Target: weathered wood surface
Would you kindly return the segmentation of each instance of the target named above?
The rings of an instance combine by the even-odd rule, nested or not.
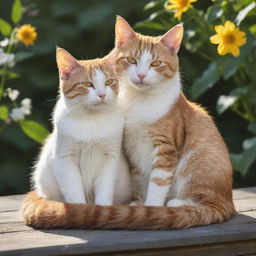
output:
[[[98,231],[76,230],[35,230],[23,224],[19,211],[22,195],[14,196],[0,197],[0,255],[38,255],[84,255],[88,254],[107,255],[175,255],[201,255],[216,255],[220,256],[239,255],[256,255],[256,187],[252,188],[236,189],[233,195],[236,208],[239,214],[229,221],[221,224],[217,224],[201,227],[192,228],[184,230],[156,231]]]

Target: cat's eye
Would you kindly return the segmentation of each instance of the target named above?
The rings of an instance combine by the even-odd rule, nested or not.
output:
[[[113,79],[108,79],[105,83],[106,86],[108,86],[112,84],[113,83]]]
[[[153,61],[151,64],[152,67],[157,67],[161,65],[163,63],[160,61]]]
[[[84,82],[83,81],[83,85],[87,87],[93,87],[93,83],[88,81]]]
[[[137,62],[135,58],[131,57],[127,57],[127,61],[131,64],[136,64]]]

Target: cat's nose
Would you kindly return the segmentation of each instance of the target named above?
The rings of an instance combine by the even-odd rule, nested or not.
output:
[[[147,76],[144,74],[138,74],[138,76],[142,82],[142,80]]]
[[[97,95],[102,99],[100,100],[104,100],[104,99],[106,95],[107,94],[102,93]]]

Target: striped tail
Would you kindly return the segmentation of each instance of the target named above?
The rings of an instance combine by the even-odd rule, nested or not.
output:
[[[26,195],[22,207],[22,213],[26,224],[36,228],[57,228],[102,229],[115,229],[138,230],[158,230],[171,229],[186,228],[194,226],[207,225],[213,223],[219,223],[229,219],[235,214],[233,203],[225,200],[213,200],[201,199],[198,206],[161,207],[121,205],[111,206],[102,206],[91,204],[76,204],[51,201],[44,199],[38,196],[34,190]]]

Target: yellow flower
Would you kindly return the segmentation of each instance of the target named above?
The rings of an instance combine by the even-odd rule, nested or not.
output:
[[[190,4],[197,1],[198,0],[168,0],[167,5],[165,7],[166,10],[170,10],[173,9],[175,10],[175,14],[174,17],[180,20],[183,13],[187,11],[188,9],[194,7]]]
[[[219,55],[225,55],[229,53],[230,53],[235,57],[240,55],[240,51],[239,46],[245,45],[246,41],[246,34],[243,32],[230,21],[226,21],[224,25],[225,26],[220,25],[216,26],[215,27],[216,34],[210,37],[210,41],[214,44],[218,44],[218,48],[217,50]]]
[[[29,24],[23,24],[18,30],[16,34],[16,38],[17,38],[25,44],[26,46],[31,45],[33,44],[37,37],[37,32],[35,31],[35,27],[34,27]]]

